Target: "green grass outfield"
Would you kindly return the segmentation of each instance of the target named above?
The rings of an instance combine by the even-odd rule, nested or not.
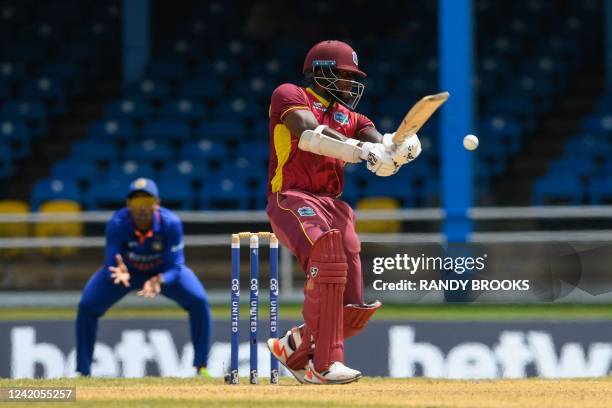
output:
[[[595,304],[591,305],[579,304],[523,305],[467,305],[463,304],[427,305],[404,305],[390,304],[382,307],[375,316],[376,319],[449,320],[514,320],[537,319],[572,320],[595,319],[612,319],[612,305],[606,304]],[[73,308],[5,308],[0,310],[0,320],[23,320],[74,319],[77,311]],[[106,317],[119,319],[126,318],[183,318],[187,315],[179,307],[143,308],[116,307],[109,310]],[[296,319],[301,318],[301,304],[281,304],[279,312],[281,318]],[[212,309],[213,317],[220,319],[229,319],[229,306],[215,305]],[[260,317],[264,318],[268,313],[267,307],[261,306],[260,311]],[[240,309],[242,318],[248,316],[248,309],[244,307]]]
[[[365,378],[355,383],[339,386],[313,386],[301,385],[289,378],[283,378],[280,385],[249,385],[247,379],[243,377],[239,386],[224,385],[221,379],[177,378],[147,378],[138,379],[130,378],[115,379],[93,378],[18,380],[0,379],[0,387],[76,387],[76,401],[66,405],[57,403],[52,406],[105,407],[242,407],[246,408],[257,407],[325,407],[342,408],[365,407],[457,408],[609,408],[612,400],[612,381],[608,378],[586,379],[558,379],[448,380],[419,378],[413,379]],[[0,402],[1,407],[51,406],[51,404],[26,402],[14,403]]]

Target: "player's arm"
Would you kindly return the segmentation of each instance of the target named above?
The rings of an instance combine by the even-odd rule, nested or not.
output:
[[[389,176],[396,173],[399,168],[385,151],[384,146],[380,143],[362,142],[357,139],[349,138],[336,131],[318,123],[312,112],[304,110],[296,110],[286,115],[283,122],[293,134],[300,134],[298,148],[305,151],[342,160],[349,163],[358,163],[366,159],[368,169],[380,176]]]
[[[315,130],[320,125],[313,113],[309,110],[302,109],[304,110],[295,110],[289,113],[283,118],[283,122],[291,132],[293,135],[302,135],[305,130]],[[331,128],[325,127],[321,133],[334,139],[342,141],[346,141],[348,138],[341,133]]]
[[[106,240],[105,251],[105,258],[104,262],[105,266],[109,272],[114,284],[122,284],[126,287],[130,287],[130,274],[128,269],[122,258],[121,253],[123,244],[119,226],[115,220],[111,219],[106,226],[105,236]]]
[[[289,113],[283,118],[283,122],[293,135],[299,135],[299,141],[298,146],[301,150],[342,160],[346,162],[354,163],[358,163],[367,157],[367,152],[364,151],[359,140],[348,138],[341,133],[319,123],[311,111],[305,110],[295,110]]]
[[[357,136],[361,141],[365,142],[378,143],[382,143],[383,135],[379,133],[377,129],[373,126],[367,126],[358,131]]]
[[[169,225],[165,242],[163,259],[164,267],[164,271],[161,275],[161,279],[162,283],[169,283],[173,282],[177,279],[181,269],[185,262],[184,253],[183,230],[181,220],[176,220]]]

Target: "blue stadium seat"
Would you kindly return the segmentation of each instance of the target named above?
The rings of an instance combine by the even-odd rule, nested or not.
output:
[[[222,210],[237,209],[246,210],[249,206],[249,197],[247,184],[244,180],[233,178],[208,178],[204,180],[204,185],[198,196],[201,209],[216,210]]]
[[[277,84],[272,81],[268,78],[255,76],[257,77],[245,79],[235,83],[234,88],[236,93],[244,96],[248,98],[255,97],[262,97],[269,98]]]
[[[505,114],[516,116],[531,116],[535,111],[533,101],[528,96],[507,94],[508,95],[499,95],[499,97],[491,100],[485,110],[490,115],[505,116]]]
[[[93,47],[83,44],[67,44],[60,48],[60,60],[66,60],[75,61],[78,65],[83,65],[96,59],[97,50]]]
[[[604,159],[612,155],[612,147],[610,143],[603,134],[583,134],[569,140],[565,146],[565,151],[567,155],[589,158],[597,158]]]
[[[277,85],[287,81],[294,75],[294,71],[291,68],[292,64],[290,58],[285,58],[281,55],[277,53],[285,52],[278,49],[276,49],[274,57],[266,59],[263,61],[251,67],[250,74],[254,77],[264,77],[273,81]],[[303,55],[301,57],[303,60]]]
[[[12,54],[16,60],[23,62],[35,62],[44,60],[44,52],[43,47],[31,45],[32,44],[17,44],[12,46]]]
[[[64,62],[50,62],[41,67],[41,73],[47,76],[61,80],[73,80],[77,79],[80,75],[80,71],[78,65],[74,63]]]
[[[148,103],[144,99],[134,98],[126,98],[121,100],[115,101],[108,104],[106,110],[106,116],[110,119],[116,119],[120,120],[129,119],[137,119],[141,120],[152,116],[152,112]]]
[[[243,141],[245,137],[245,126],[237,121],[216,121],[204,122],[196,129],[195,134],[196,137],[202,139],[208,139],[216,141],[224,141],[228,140]]]
[[[235,157],[239,158],[241,157],[250,159],[256,161],[260,163],[265,163],[269,158],[269,150],[270,148],[268,143],[258,142],[249,142],[245,143],[242,143],[238,145],[235,151]]]
[[[590,204],[597,205],[608,204],[612,203],[612,177],[609,175],[603,177],[594,179],[591,181],[588,189],[590,201]]]
[[[123,157],[126,161],[131,160],[139,162],[144,162],[162,164],[172,161],[174,156],[171,148],[168,144],[161,142],[148,139],[141,142],[132,143],[127,145],[123,153]]]
[[[415,201],[415,187],[411,185],[406,181],[396,175],[389,177],[377,177],[375,181],[367,184],[363,190],[363,197],[389,197],[394,198],[402,202],[403,206],[414,206],[413,202]]]
[[[507,60],[503,58],[498,54],[492,54],[488,55],[484,55],[478,58],[479,65],[478,67],[481,72],[486,75],[491,75],[497,77],[505,77],[509,75],[511,71],[511,67]]]
[[[439,205],[439,199],[441,192],[439,182],[437,178],[433,177],[415,191],[410,193],[410,197],[408,200],[404,200],[404,206],[412,207],[416,207],[417,205],[416,201],[414,200],[415,196],[418,199],[420,206],[431,207]]]
[[[378,104],[378,113],[382,115],[390,117],[398,123],[398,124],[407,112],[410,107],[410,101],[407,101],[406,98],[394,97],[396,98],[389,98],[384,100]]]
[[[247,99],[238,97],[231,100],[221,100],[214,111],[214,115],[221,120],[229,120],[236,121],[242,119],[255,119],[263,117],[267,117],[267,112],[260,104],[257,100],[251,99]]]
[[[219,53],[222,57],[230,59],[234,58],[235,59],[252,59],[255,55],[257,50],[256,50],[255,46],[247,42],[242,41],[238,39],[229,39],[223,43],[224,47],[221,48]]]
[[[186,71],[184,63],[175,59],[161,59],[152,61],[146,70],[149,77],[153,79],[170,80],[178,80],[184,77]]]
[[[65,84],[64,84],[58,80],[48,77],[41,77],[39,78],[25,81],[19,90],[18,95],[20,98],[27,99],[37,99],[42,98],[60,101],[66,98]]]
[[[103,141],[129,141],[136,138],[136,130],[131,122],[112,119],[100,120],[94,121],[90,127],[89,136],[91,139]]]
[[[139,82],[129,85],[127,89],[127,95],[131,97],[142,97],[147,98],[150,100],[162,99],[167,98],[170,94],[170,88],[166,82],[162,80],[146,79]]]
[[[13,120],[18,119],[29,121],[31,120],[40,121],[46,120],[47,116],[46,109],[43,102],[39,100],[13,100],[11,101],[7,101],[2,107],[1,114],[2,118]]]
[[[171,162],[167,163],[160,172],[158,178],[160,180],[167,180],[186,179],[191,181],[200,180],[206,176],[209,170],[203,163],[184,159],[177,162]]]
[[[486,135],[488,139],[496,140],[494,144],[498,144],[499,141],[505,149],[505,155],[517,153],[520,148],[523,130],[520,124],[511,118],[507,118],[500,116],[494,116],[481,119],[479,123],[479,134]]]
[[[10,146],[13,157],[19,159],[26,157],[30,150],[30,132],[24,123],[17,121],[12,121],[8,120],[0,123],[0,130],[1,140],[9,146]]]
[[[588,117],[585,121],[583,127],[584,131],[588,133],[602,133],[606,132],[608,133],[612,133],[612,113],[605,112],[601,113],[596,113]]]
[[[33,187],[31,198],[31,206],[32,210],[36,211],[42,202],[53,200],[65,199],[77,201],[81,201],[81,196],[77,185],[73,182],[66,180],[52,179],[50,178],[37,181]]]
[[[66,159],[54,163],[51,169],[51,179],[58,179],[72,182],[81,183],[89,182],[89,180],[94,179],[98,172],[97,166],[93,162],[88,160]]]
[[[528,73],[521,76],[519,80],[519,87],[529,95],[541,97],[536,105],[536,109],[540,112],[549,110],[552,105],[552,101],[546,98],[559,93],[564,88],[564,84],[548,75],[540,72]]]
[[[6,178],[12,174],[13,165],[12,164],[13,160],[12,159],[12,153],[10,147],[7,145],[0,143],[0,179]]]
[[[177,92],[177,97],[192,98],[208,98],[212,99],[221,98],[225,92],[225,87],[223,83],[217,79],[211,78],[207,78],[205,79],[195,79],[182,82],[179,86]]]
[[[350,177],[345,177],[345,181],[342,193],[340,197],[343,200],[347,202],[353,206],[355,205],[358,199],[362,197],[362,192],[360,188],[359,189],[359,184],[356,178]]]
[[[124,179],[133,180],[140,177],[154,178],[155,172],[152,167],[148,162],[139,162],[132,160],[128,160],[120,163],[116,162],[112,163],[106,171],[99,177],[108,180],[117,179],[121,180]]]
[[[546,174],[558,178],[577,176],[584,178],[594,176],[597,172],[597,166],[595,161],[584,157],[576,156],[565,156],[555,160],[551,164]]]
[[[597,109],[596,110],[600,112],[612,112],[612,93],[607,93],[599,98],[597,105]]]
[[[199,64],[195,69],[195,75],[198,77],[214,79],[225,78],[239,78],[241,73],[240,66],[240,61],[236,58],[219,58],[212,61],[205,61]]]
[[[180,99],[178,100],[166,101],[159,110],[158,116],[165,119],[198,120],[204,119],[206,114],[204,105],[200,102],[187,99]]]
[[[180,210],[190,210],[194,208],[194,195],[192,190],[190,181],[183,178],[174,178],[170,180],[166,179],[158,179],[157,182],[163,206],[173,209]]]
[[[162,120],[152,121],[145,123],[142,133],[143,138],[161,141],[167,141],[174,140],[183,141],[189,139],[191,131],[189,125],[184,121],[177,119],[168,119],[166,120]]]
[[[111,143],[92,140],[90,138],[85,140],[74,143],[71,149],[70,158],[72,159],[84,161],[85,160],[90,160],[97,163],[109,163],[118,159],[119,153],[117,148]]]
[[[9,81],[5,80],[1,80],[3,81],[0,81],[0,103],[3,99],[7,99],[12,97],[12,85]]]
[[[196,162],[207,163],[213,161],[218,162],[225,159],[229,156],[227,149],[223,144],[210,139],[202,139],[195,142],[185,143],[181,148],[179,154],[179,158]]]
[[[114,179],[105,182],[92,184],[89,190],[83,194],[83,201],[87,210],[117,210],[125,205],[126,193],[131,180],[127,179]]]
[[[252,127],[249,132],[249,140],[264,141],[268,142],[270,138],[270,125],[268,119],[263,121],[257,121]]]
[[[26,72],[26,65],[24,62],[10,61],[2,61],[0,64],[0,79],[3,81],[21,81],[25,79],[27,75]]]
[[[479,156],[481,159],[496,160],[502,160],[509,156],[509,153],[506,147],[500,139],[492,139],[486,143],[481,144],[479,148]]]
[[[578,177],[565,177],[561,178],[553,176],[544,177],[537,180],[534,186],[532,194],[532,205],[557,204],[566,204],[577,205],[582,204],[584,190]]]
[[[365,95],[368,99],[374,97],[374,98],[386,96],[390,93],[389,85],[388,84],[384,77],[376,78],[378,79],[373,79],[369,77],[365,80],[365,84],[366,88]]]
[[[264,168],[246,160],[238,159],[234,161],[222,162],[220,167],[206,175],[205,179],[218,178],[227,178],[231,179],[244,180],[251,189],[254,189],[260,193],[262,197],[265,197],[265,193],[267,178],[267,173]]]

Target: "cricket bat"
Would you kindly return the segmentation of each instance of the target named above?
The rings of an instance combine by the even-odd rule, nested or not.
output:
[[[449,98],[449,92],[442,92],[440,93],[426,96],[420,99],[408,112],[397,129],[393,138],[394,145],[399,145],[404,142],[404,140],[418,132],[426,122],[441,105]]]

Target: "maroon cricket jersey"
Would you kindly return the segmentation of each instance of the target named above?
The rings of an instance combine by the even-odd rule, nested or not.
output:
[[[363,129],[374,126],[371,120],[361,114],[352,111],[338,103],[333,103],[330,107],[330,102],[314,92],[311,88],[303,88],[292,84],[286,83],[275,89],[272,95],[270,109],[270,154],[268,184],[268,194],[278,192],[295,189],[317,194],[323,194],[337,196],[341,194],[344,183],[344,161],[338,159],[303,151],[298,148],[299,135],[293,135],[283,123],[283,118],[292,111],[302,109],[311,111],[319,122],[337,131],[350,138],[356,138]]]

